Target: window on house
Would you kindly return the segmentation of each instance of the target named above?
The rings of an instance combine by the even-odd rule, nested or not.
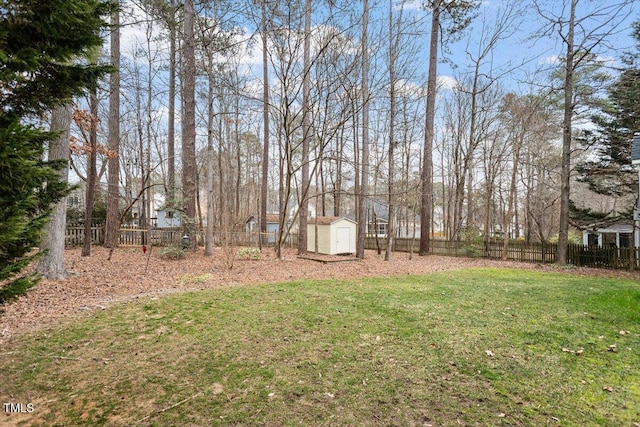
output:
[[[79,206],[79,197],[77,196],[69,196],[67,200],[68,205],[66,206],[71,207]]]
[[[387,224],[385,223],[378,223],[377,226],[377,234],[382,235],[386,235],[387,231]]]
[[[172,211],[166,211],[166,216],[164,216],[168,219],[174,218],[174,212]]]
[[[631,233],[620,233],[619,236],[620,247],[622,248],[626,248],[630,246],[629,245],[631,240]]]
[[[603,233],[603,247],[609,248],[612,247],[616,247],[616,234],[614,233]]]

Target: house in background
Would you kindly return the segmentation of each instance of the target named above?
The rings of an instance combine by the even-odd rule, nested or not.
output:
[[[631,150],[631,159],[632,165],[638,169],[638,195],[636,205],[634,212],[634,218],[636,229],[636,233],[635,246],[640,248],[640,134],[636,133],[633,138]]]
[[[612,248],[610,247],[624,248],[628,247],[631,242],[636,248],[640,248],[640,133],[636,133],[633,138],[631,146],[631,162],[638,170],[638,194],[632,219],[617,222],[605,227],[592,227],[583,232],[583,245],[596,246],[603,248]]]
[[[279,214],[266,214],[266,224],[267,222],[266,231],[268,233],[274,233],[278,230],[279,222]],[[259,219],[257,215],[251,214],[247,219],[245,223],[246,225],[246,232],[248,233],[255,232],[259,231],[260,225]]]
[[[384,217],[376,216],[375,220],[371,218],[367,225],[365,236],[372,236],[382,238],[386,238],[387,234],[388,226],[388,220]]]
[[[170,208],[162,208],[156,210],[156,222],[155,226],[158,228],[173,228],[180,227],[181,225],[180,211],[176,209]]]
[[[279,214],[266,214],[266,229],[267,237],[264,243],[270,244],[274,244],[277,237],[277,233],[279,229]],[[260,230],[260,223],[258,215],[251,214],[247,219],[245,223],[245,229],[246,233],[250,238],[251,242],[257,243],[257,237]],[[291,227],[291,220],[287,220],[285,227],[290,230]]]
[[[591,230],[583,230],[583,245],[596,246],[603,248],[625,248],[629,246],[630,241],[633,237],[634,233],[634,227],[632,223],[618,222],[605,227],[592,228]],[[638,246],[636,241],[636,246]]]
[[[388,205],[386,201],[374,200],[369,200],[367,204],[366,214],[368,219],[366,225],[366,236],[372,236],[380,238],[386,238],[388,230],[389,216]],[[406,209],[398,209],[394,224],[395,238],[409,238],[413,237],[420,238],[420,215],[414,215]],[[350,216],[351,220],[356,217]]]
[[[311,252],[315,252],[316,238],[316,228],[317,232],[318,253],[323,254],[335,255],[342,254],[351,254],[356,252],[356,222],[350,219],[343,217],[318,217],[310,219],[307,225],[307,251]]]

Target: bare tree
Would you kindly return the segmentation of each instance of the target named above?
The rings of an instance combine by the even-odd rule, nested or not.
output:
[[[532,119],[539,109],[535,103],[541,99],[531,99],[532,103],[527,99],[519,100],[513,96],[506,96],[504,102],[504,108],[507,113],[511,113],[509,122],[513,124],[513,129],[509,138],[512,142],[512,168],[510,180],[507,207],[507,211],[504,217],[501,229],[503,233],[503,242],[502,259],[507,260],[508,254],[507,252],[510,238],[509,234],[509,230],[515,214],[515,208],[517,185],[517,180],[521,158],[521,150],[524,143],[527,132],[530,131]]]
[[[306,215],[304,206],[313,195],[310,184],[313,173],[321,167],[322,159],[310,159],[312,153],[323,153],[316,146],[330,143],[335,133],[331,130],[332,138],[326,138],[316,131],[323,128],[322,120],[312,117],[318,114],[319,108],[326,110],[326,104],[320,103],[318,98],[311,101],[312,89],[304,83],[310,78],[317,63],[331,51],[334,42],[340,40],[342,31],[328,24],[319,24],[313,28],[309,27],[309,36],[304,35],[308,5],[302,1],[298,3],[279,3],[279,10],[273,12],[273,27],[271,33],[272,47],[269,52],[274,75],[278,80],[271,104],[277,131],[279,154],[279,204],[280,216],[276,246],[276,253],[280,258],[282,245],[289,234],[288,221],[299,223],[299,239],[304,241],[306,229],[305,223]],[[343,86],[334,83],[323,99],[335,100],[335,89]],[[304,48],[306,40],[314,48],[308,50]],[[306,246],[299,242],[298,250],[306,250]],[[309,52],[309,62],[304,61],[305,52]],[[293,210],[292,199],[296,202],[298,209]],[[309,100],[305,102],[307,90],[309,90]],[[310,144],[307,151],[304,147],[305,143]],[[318,121],[317,125],[311,126],[312,121]],[[330,13],[327,18],[327,23],[332,18]]]
[[[492,12],[491,18],[483,16],[480,29],[480,36],[474,53],[472,46],[467,47],[466,54],[471,64],[469,72],[463,83],[456,88],[470,97],[468,132],[462,153],[461,166],[461,172],[457,177],[455,193],[455,199],[453,225],[453,238],[458,239],[464,223],[468,227],[475,227],[474,217],[475,209],[473,193],[474,166],[475,154],[480,143],[487,136],[495,109],[495,95],[484,96],[503,76],[511,71],[511,66],[505,65],[498,67],[493,64],[494,52],[500,41],[513,35],[514,28],[518,28],[517,20],[520,13],[516,2],[512,2]],[[464,213],[465,187],[466,185],[466,219]]]

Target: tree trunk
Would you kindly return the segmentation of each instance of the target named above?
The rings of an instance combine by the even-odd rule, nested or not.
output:
[[[288,198],[289,193],[287,188],[285,188],[285,179],[287,186],[290,185],[289,176],[285,169],[289,167],[287,162],[288,156],[287,138],[283,134],[283,126],[278,126],[277,136],[278,146],[280,150],[278,158],[278,196],[279,218],[279,224],[284,223],[286,215]],[[275,250],[277,259],[282,259],[282,240],[283,230],[279,227],[276,231],[274,238],[275,238]]]
[[[560,219],[559,224],[559,234],[556,261],[558,265],[566,265],[568,261],[568,242],[569,220],[570,182],[571,160],[572,118],[573,112],[573,90],[574,68],[574,37],[575,17],[577,0],[571,0],[571,7],[568,33],[565,41],[567,48],[565,71],[564,104],[563,133],[561,171]]]
[[[389,70],[390,88],[389,92],[390,98],[389,129],[388,168],[388,213],[387,236],[387,245],[385,253],[385,261],[390,261],[392,256],[393,244],[395,233],[395,213],[394,180],[395,164],[394,160],[396,108],[395,77],[395,65],[397,42],[394,38],[393,31],[393,13],[394,7],[393,0],[390,0],[389,7]]]
[[[213,75],[210,70],[209,75],[208,100],[208,127],[207,150],[206,169],[207,191],[207,218],[205,234],[205,249],[204,256],[213,256],[214,238],[214,216],[213,207],[214,203],[213,164],[214,160],[213,156],[214,148],[213,142],[214,138],[213,134],[214,122],[213,102],[214,98],[214,86]]]
[[[242,163],[240,142],[239,125],[239,106],[236,101],[235,110],[234,131],[234,135],[236,151],[236,165],[237,173],[236,177],[235,202],[235,210],[234,223],[240,219],[241,204],[240,201],[241,200],[240,195],[242,180]],[[250,195],[251,189],[247,189]]]
[[[108,146],[109,150],[108,169],[107,217],[106,217],[104,246],[112,248],[118,245],[120,222],[119,201],[120,197],[119,190],[119,181],[120,161],[119,157],[120,145],[120,55],[119,12],[115,11],[111,17],[112,26],[110,56],[111,64],[116,70],[110,74],[109,89]]]
[[[485,255],[490,255],[489,249],[491,241],[493,218],[493,199],[495,188],[495,173],[492,168],[490,169],[488,164],[484,167],[491,172],[486,174],[485,181],[485,214],[483,230],[483,242],[485,251]],[[493,161],[489,158],[489,162]]]
[[[336,177],[333,190],[334,200],[334,216],[341,216],[342,185],[342,172],[344,145],[344,135],[345,127],[343,127],[341,131],[341,135],[337,142],[337,146],[336,173]]]
[[[37,273],[45,278],[53,280],[63,280],[69,275],[64,267],[64,259],[67,201],[66,196],[57,203],[44,230],[40,248],[45,254],[40,258],[37,268]],[[71,104],[55,108],[52,113],[50,131],[61,133],[55,139],[49,143],[49,160],[69,159],[69,141],[71,117]],[[61,181],[67,182],[69,169],[66,165],[59,170]]]
[[[439,26],[441,6],[441,1],[439,0],[434,3],[432,14],[430,42],[429,65],[427,85],[427,92],[425,122],[425,137],[423,161],[421,176],[422,193],[421,198],[421,232],[419,254],[421,256],[427,255],[430,250],[430,240],[432,216],[433,194],[433,165],[432,152],[435,123],[435,106],[437,67]]]
[[[523,143],[524,135],[524,130],[517,138],[515,142],[516,146],[514,147],[513,164],[508,200],[507,213],[503,222],[503,243],[502,260],[507,260],[507,253],[509,242],[508,228],[512,221],[514,214],[514,207],[517,196],[516,192],[517,188],[516,186],[518,171],[518,166],[520,162],[520,151]]]
[[[269,89],[268,56],[268,44],[265,1],[261,1],[262,11],[262,41],[263,79],[263,142],[262,165],[261,187],[260,208],[260,226],[259,243],[261,249],[267,229],[267,223],[266,219],[268,202],[268,182],[269,160]]]
[[[362,35],[361,52],[362,60],[362,144],[360,178],[360,184],[356,197],[358,201],[357,210],[357,235],[356,256],[361,259],[364,259],[365,247],[367,197],[369,181],[369,92],[368,75],[369,71],[368,34],[369,9],[368,0],[363,0]]]
[[[311,18],[311,0],[305,0],[305,16],[304,49],[303,55],[304,64],[303,87],[302,114],[302,151],[301,186],[299,206],[299,223],[298,246],[298,255],[306,254],[307,248],[308,197],[308,192],[310,184],[309,169],[309,151],[311,110],[310,112],[310,92],[311,86],[310,65],[310,46],[311,36],[310,32]]]
[[[182,222],[186,233],[190,236],[191,248],[194,249],[198,246],[195,231],[196,219],[196,179],[195,120],[195,81],[196,77],[194,23],[195,19],[194,0],[186,0],[184,8],[184,31],[183,54],[183,83],[182,106],[183,111],[181,128],[182,156],[182,192],[183,198],[182,202],[183,210]]]
[[[90,147],[86,188],[85,213],[84,236],[81,256],[85,257],[90,256],[91,250],[91,231],[93,219],[92,214],[95,196],[97,175],[97,130],[98,110],[97,87],[94,86],[90,95],[90,115],[91,125],[89,137],[89,143]]]
[[[167,146],[168,168],[168,187],[166,203],[167,207],[176,207],[175,190],[175,104],[176,92],[175,88],[176,72],[176,21],[171,17],[169,17],[170,42],[169,59],[169,76],[168,99]],[[170,3],[174,11],[175,6],[173,0]]]

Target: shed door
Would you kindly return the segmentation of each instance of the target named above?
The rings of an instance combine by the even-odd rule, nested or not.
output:
[[[350,242],[350,227],[336,227],[336,240],[337,238],[336,247],[336,253],[340,254],[345,253],[351,253]]]

